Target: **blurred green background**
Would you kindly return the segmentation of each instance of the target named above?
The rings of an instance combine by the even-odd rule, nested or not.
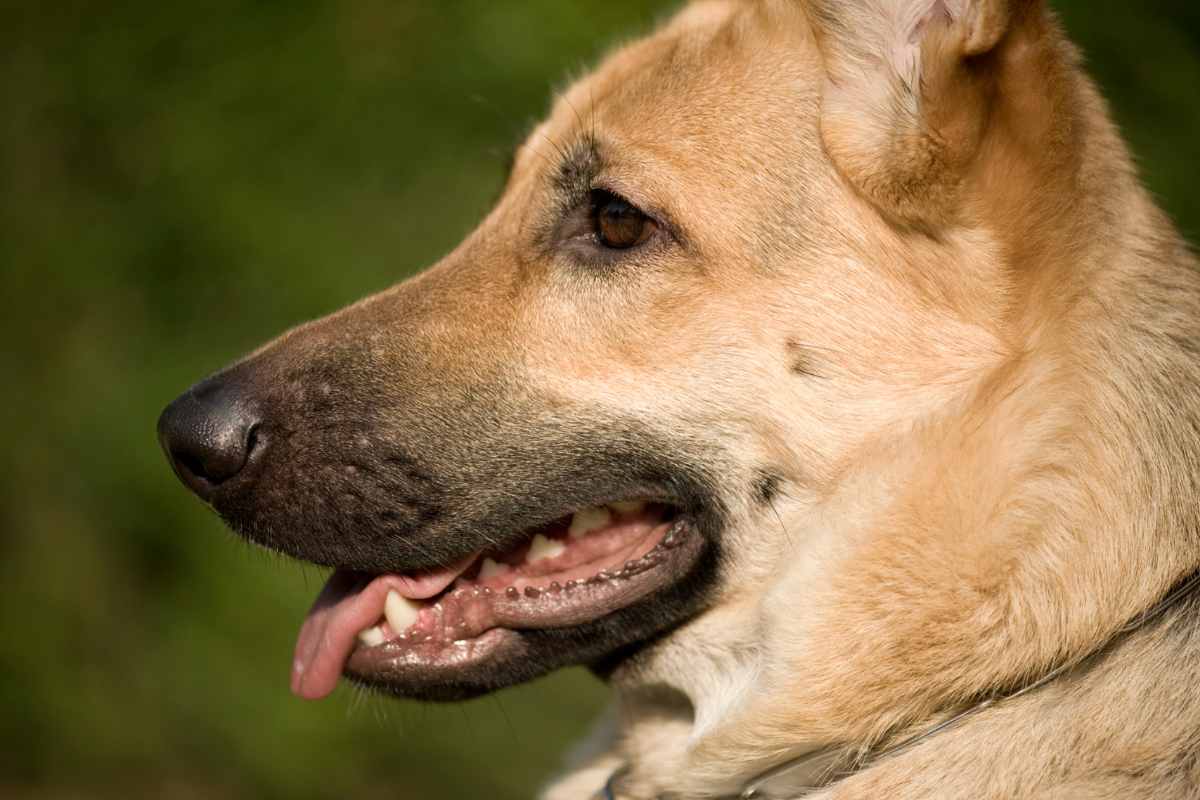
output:
[[[366,698],[344,689],[325,703],[307,705],[288,696],[287,681],[293,637],[323,575],[242,546],[174,481],[153,437],[157,411],[187,385],[275,333],[401,279],[447,252],[484,212],[498,192],[508,151],[546,107],[552,87],[622,38],[646,29],[674,3],[605,0],[259,2],[224,0],[202,3],[30,1],[0,5],[0,267],[3,279],[0,504],[0,797],[526,798],[601,704],[604,689],[580,671],[461,706],[435,707]],[[1187,234],[1200,234],[1200,3],[1061,1],[1056,3],[1112,102],[1153,189]]]

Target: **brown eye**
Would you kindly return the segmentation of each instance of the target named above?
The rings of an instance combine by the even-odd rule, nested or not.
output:
[[[592,194],[591,201],[594,230],[597,240],[602,246],[613,249],[629,249],[645,242],[654,231],[656,226],[653,220],[638,209],[617,195],[601,190],[594,190]]]

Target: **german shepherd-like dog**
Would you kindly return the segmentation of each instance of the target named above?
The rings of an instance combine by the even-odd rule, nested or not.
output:
[[[450,700],[485,693],[568,665],[587,664],[613,686],[613,706],[544,797],[550,800],[759,797],[1095,800],[1200,797],[1200,286],[1196,260],[1144,189],[1098,92],[1044,0],[711,0],[690,4],[653,35],[621,49],[566,92],[521,148],[499,204],[452,255],[414,279],[285,335],[190,390],[163,412],[159,436],[179,477],[250,541],[334,570],[299,634],[291,688],[306,699],[328,695],[340,677],[399,696]]]

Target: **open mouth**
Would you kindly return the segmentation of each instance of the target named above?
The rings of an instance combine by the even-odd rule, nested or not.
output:
[[[515,547],[479,549],[447,567],[410,574],[379,574],[338,569],[333,573],[310,612],[298,638],[292,676],[292,692],[313,700],[330,694],[344,672],[360,682],[403,694],[415,675],[424,683],[449,679],[506,656],[508,660],[519,659],[524,649],[522,639],[533,632],[587,630],[588,626],[678,583],[699,559],[705,547],[689,516],[668,504],[646,500],[632,500],[591,507],[532,530]]]

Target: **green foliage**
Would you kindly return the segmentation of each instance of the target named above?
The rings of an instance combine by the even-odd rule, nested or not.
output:
[[[175,483],[154,439],[156,413],[180,390],[274,333],[401,279],[450,249],[485,211],[498,190],[508,152],[544,109],[553,84],[582,69],[619,38],[645,29],[671,5],[663,2],[530,0],[216,2],[185,5],[134,0],[108,4],[70,1],[7,7],[0,37],[0,262],[4,290],[0,481],[0,795],[27,797],[527,797],[598,708],[603,688],[580,671],[459,707],[428,707],[341,694],[323,704],[305,705],[286,694],[291,648],[298,623],[322,580],[317,572],[248,550]],[[1199,152],[1200,14],[1192,4],[1091,2],[1059,3],[1143,161],[1147,178],[1187,232],[1200,233]]]

